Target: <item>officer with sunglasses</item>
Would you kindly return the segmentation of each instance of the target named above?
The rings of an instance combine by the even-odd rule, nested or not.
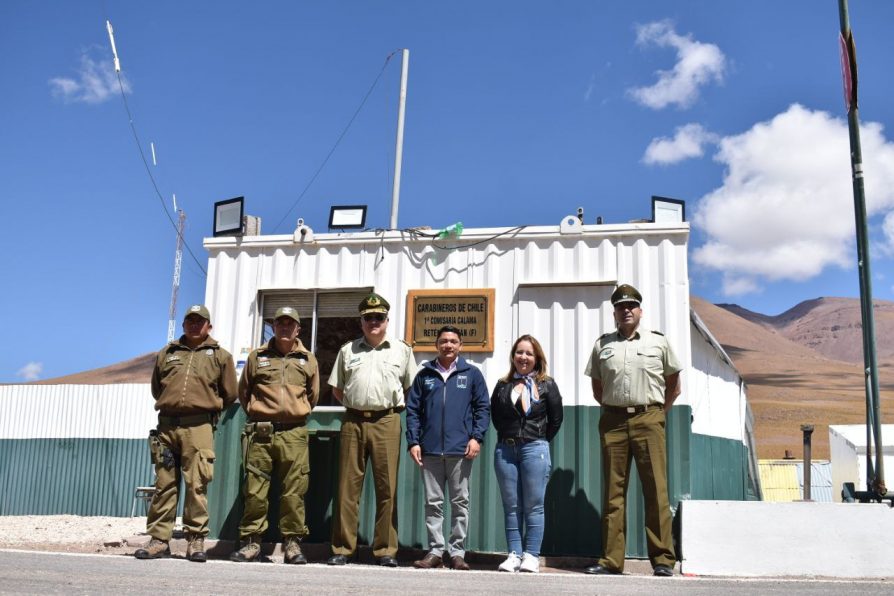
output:
[[[373,554],[378,565],[385,567],[398,567],[396,557],[398,546],[396,496],[398,465],[401,448],[401,412],[405,405],[405,392],[411,385],[417,369],[412,348],[405,342],[387,336],[389,303],[378,294],[372,293],[361,301],[359,308],[363,336],[344,345],[337,355],[329,381],[334,395],[346,408],[340,435],[339,478],[331,544],[332,555],[327,562],[331,565],[344,565],[356,554],[360,499],[367,463],[371,460],[376,494],[376,511],[373,544]]]

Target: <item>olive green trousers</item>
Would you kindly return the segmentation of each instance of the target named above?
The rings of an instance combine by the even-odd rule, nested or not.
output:
[[[208,536],[208,521],[207,488],[213,477],[214,452],[213,447],[213,425],[208,422],[191,426],[175,426],[159,425],[156,438],[152,443],[151,452],[156,474],[155,490],[147,516],[147,533],[158,540],[169,541],[172,535],[176,514],[181,478],[184,482],[185,492],[184,498],[183,527],[187,533]]]
[[[349,412],[345,415],[340,434],[339,474],[337,501],[333,504],[334,513],[331,550],[334,555],[352,556],[356,550],[359,518],[359,504],[368,460],[371,464],[375,490],[376,510],[372,552],[375,557],[396,556],[398,548],[397,513],[397,483],[398,467],[401,448],[401,418],[399,413],[391,413],[370,419],[364,419]]]
[[[309,484],[308,432],[305,425],[287,430],[274,432],[265,438],[256,433],[250,433],[246,459],[243,513],[239,529],[240,538],[245,539],[250,536],[264,534],[268,527],[268,500],[272,477],[279,479],[281,490],[279,505],[279,530],[284,538],[294,537],[303,538],[308,534],[305,518],[305,497]]]
[[[643,492],[645,505],[645,521],[648,555],[653,566],[660,564],[673,567],[676,561],[672,537],[672,524],[667,485],[665,427],[665,413],[661,407],[653,407],[641,413],[629,413],[603,407],[599,424],[601,437],[604,493],[603,508],[603,538],[604,556],[598,562],[608,569],[622,571],[624,567],[626,544],[626,496],[629,483],[631,460],[635,461]]]

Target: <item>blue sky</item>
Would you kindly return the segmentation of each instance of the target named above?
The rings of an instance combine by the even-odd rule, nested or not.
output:
[[[129,103],[144,150],[154,141],[158,164],[150,168],[169,207],[172,193],[187,214],[186,240],[204,267],[214,201],[244,195],[249,213],[261,216],[263,233],[289,233],[298,217],[324,232],[330,204],[368,203],[370,226],[388,227],[400,62],[385,59],[399,47],[411,49],[399,227],[463,223],[467,227],[555,224],[582,205],[587,224],[602,216],[607,223],[649,217],[652,194],[685,199],[692,224],[690,271],[692,294],[774,315],[813,296],[857,296],[847,133],[838,54],[838,10],[833,0],[628,2],[555,1],[447,2],[391,1],[273,2],[80,2],[8,0],[0,4],[0,106],[0,160],[5,193],[3,328],[1,383],[53,377],[116,362],[160,348],[165,342],[175,238],[139,156],[112,66],[105,19],[113,26]],[[850,8],[860,71],[860,109],[871,232],[875,298],[894,298],[894,108],[890,59],[894,54],[894,2],[852,0]],[[205,280],[199,267],[185,254],[178,310],[203,299]],[[293,211],[292,207],[381,71],[381,79],[328,163]]]

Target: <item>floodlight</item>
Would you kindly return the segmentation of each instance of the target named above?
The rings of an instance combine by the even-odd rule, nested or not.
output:
[[[656,196],[652,196],[652,221],[656,223],[681,223],[686,221],[685,216],[685,201],[681,200]]]
[[[348,205],[346,206],[331,206],[330,213],[328,228],[350,229],[364,229],[367,209],[367,205]]]
[[[241,236],[243,232],[244,197],[239,197],[231,199],[215,202],[214,207],[214,219],[213,236]]]

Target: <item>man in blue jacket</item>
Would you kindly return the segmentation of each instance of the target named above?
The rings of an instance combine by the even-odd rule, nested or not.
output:
[[[436,342],[438,357],[422,365],[406,399],[406,433],[410,455],[422,471],[426,502],[426,523],[430,549],[424,558],[414,562],[414,567],[424,569],[439,568],[446,560],[443,521],[444,484],[448,489],[451,506],[451,528],[449,544],[445,546],[452,569],[466,570],[464,541],[467,533],[469,512],[469,482],[473,460],[477,457],[490,421],[489,396],[484,378],[480,370],[459,356],[462,345],[461,331],[454,326],[444,326],[438,330]]]

